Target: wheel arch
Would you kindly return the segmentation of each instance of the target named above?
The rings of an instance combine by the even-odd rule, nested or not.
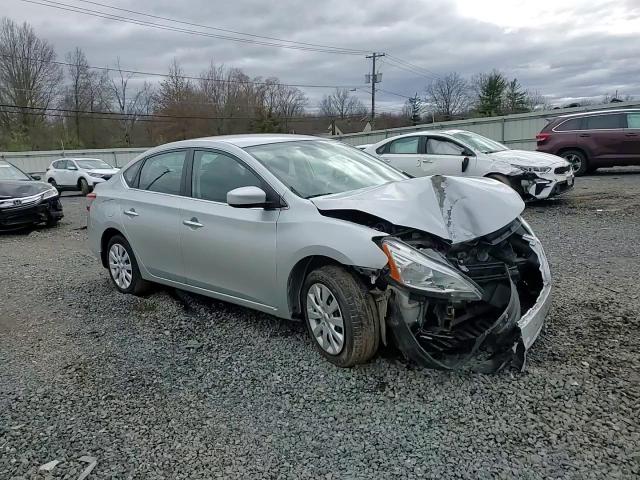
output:
[[[563,153],[570,151],[576,151],[582,153],[585,157],[587,161],[589,161],[591,156],[588,150],[582,147],[565,147],[558,149],[558,150],[555,154],[560,157]]]
[[[294,265],[289,274],[287,284],[287,294],[288,306],[291,317],[297,319],[301,318],[302,312],[302,299],[301,297],[303,284],[309,272],[326,265],[334,265],[339,266],[354,274],[359,275],[355,268],[342,262],[335,258],[325,255],[309,255],[301,259]]]
[[[108,267],[107,256],[107,246],[109,242],[114,236],[119,235],[126,239],[125,235],[119,230],[113,227],[108,227],[102,234],[100,242],[100,256],[103,267],[106,268]]]

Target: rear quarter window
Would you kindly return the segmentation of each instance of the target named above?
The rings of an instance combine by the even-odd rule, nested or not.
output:
[[[123,177],[127,185],[131,187],[137,187],[137,176],[141,166],[142,161],[138,161],[125,170],[123,174]]]
[[[570,119],[563,122],[556,126],[553,130],[558,131],[571,131],[580,130],[581,124],[582,119],[578,118],[573,118],[575,119]]]

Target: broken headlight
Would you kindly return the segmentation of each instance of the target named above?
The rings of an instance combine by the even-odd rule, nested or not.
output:
[[[403,285],[439,296],[450,297],[455,300],[481,300],[482,294],[475,284],[455,269],[396,239],[391,238],[382,240],[382,248],[388,258],[388,262],[391,278]]]
[[[525,165],[511,164],[511,166],[520,170],[527,172],[548,173],[551,169],[551,167],[526,166]]]
[[[48,199],[59,195],[57,189],[52,187],[52,188],[49,189],[45,191],[42,197],[42,200]]]

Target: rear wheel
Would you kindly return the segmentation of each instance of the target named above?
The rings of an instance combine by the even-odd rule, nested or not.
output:
[[[373,299],[362,282],[343,268],[335,265],[328,265],[312,271],[307,277],[302,290],[303,310],[308,331],[318,351],[333,364],[342,367],[348,367],[368,361],[377,351],[380,339]]]
[[[575,176],[580,176],[595,170],[588,166],[588,161],[584,153],[578,150],[566,150],[559,155],[570,163],[574,172]]]
[[[53,187],[60,192],[61,190],[54,178],[49,178],[48,181],[49,184]]]
[[[90,193],[91,190],[89,185],[86,179],[82,178],[81,178],[78,183],[80,189],[82,193],[82,194],[86,195],[86,194]]]
[[[144,280],[141,276],[136,259],[130,246],[126,239],[120,235],[115,235],[109,240],[107,248],[107,262],[110,276],[115,286],[120,292],[137,295],[141,295],[149,291],[150,283]]]

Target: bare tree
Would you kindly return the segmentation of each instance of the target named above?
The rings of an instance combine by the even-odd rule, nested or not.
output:
[[[136,92],[132,91],[129,84],[130,80],[133,78],[134,74],[128,72],[124,72],[120,64],[120,60],[118,56],[115,71],[117,74],[115,78],[111,78],[111,91],[117,104],[118,111],[121,115],[119,122],[123,142],[128,146],[132,144],[131,133],[136,122],[139,119],[142,107],[142,101],[146,94],[147,83],[141,89]]]
[[[352,95],[348,89],[344,89],[336,88],[335,92],[329,95],[324,96],[319,105],[321,113],[327,117],[343,119],[347,117],[356,116],[365,116],[367,113],[367,109],[363,102],[354,95]]]
[[[442,116],[445,120],[449,120],[456,116],[460,115],[468,110],[470,104],[469,89],[468,83],[457,72],[453,72],[443,77],[437,78],[427,85],[425,90],[427,103],[431,104],[436,114]]]
[[[78,144],[81,144],[80,123],[80,119],[82,115],[82,111],[88,109],[91,100],[91,96],[93,88],[91,84],[92,79],[86,57],[83,51],[77,46],[74,51],[70,52],[66,55],[66,61],[68,64],[68,72],[70,79],[70,84],[67,88],[65,99],[65,104],[69,106],[73,110],[73,114],[75,134],[75,139]]]
[[[0,23],[0,103],[12,106],[0,113],[0,123],[10,134],[20,136],[27,140],[30,132],[35,126],[44,122],[47,109],[58,93],[62,77],[62,72],[59,66],[53,63],[56,57],[53,47],[45,40],[38,38],[29,24],[25,23],[19,25],[6,17]]]

